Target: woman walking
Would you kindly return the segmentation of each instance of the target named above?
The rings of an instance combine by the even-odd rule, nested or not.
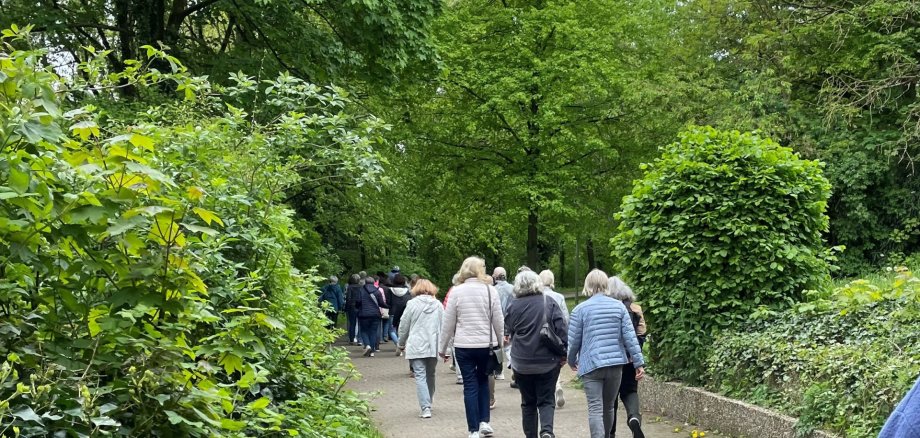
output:
[[[638,393],[638,382],[636,378],[636,370],[630,357],[630,362],[623,366],[623,374],[619,392],[619,396],[627,412],[627,423],[633,434],[633,438],[645,438],[644,434],[641,429],[641,420],[640,405]],[[644,343],[646,332],[646,325],[641,307],[636,302],[636,297],[631,288],[618,277],[609,277],[608,284],[608,296],[622,302],[627,310],[641,348]],[[614,410],[613,425],[611,429],[611,436],[615,436],[616,424],[616,415],[618,408],[618,403],[614,402]]]
[[[405,356],[409,361],[416,383],[421,418],[432,418],[431,406],[435,390],[435,370],[437,363],[437,351],[444,311],[441,304],[435,297],[438,290],[436,286],[426,279],[420,279],[413,287],[412,293],[415,298],[408,302],[399,324],[399,348],[405,352]]]
[[[585,278],[584,293],[590,298],[575,307],[570,317],[568,336],[568,364],[576,371],[583,382],[588,405],[588,421],[591,438],[610,438],[614,409],[624,366],[631,358],[636,370],[636,381],[644,378],[644,361],[634,329],[627,310],[623,303],[607,296],[608,276],[602,271],[595,269]]]
[[[477,257],[468,257],[461,266],[458,278],[459,284],[452,289],[442,328],[442,337],[439,344],[439,354],[446,362],[450,360],[448,350],[452,342],[463,380],[465,413],[470,438],[491,437],[494,433],[490,424],[489,375],[496,371],[493,367],[493,348],[500,347],[504,321],[498,294],[494,287],[488,286],[484,260]]]
[[[398,327],[400,322],[400,319],[410,299],[409,290],[405,278],[402,274],[396,273],[393,278],[386,294],[386,299],[387,303],[390,308],[390,317],[386,326],[388,331],[389,339],[393,341],[395,345],[399,345]],[[400,348],[396,348],[396,354],[398,357],[401,353]]]
[[[505,323],[505,343],[512,343],[512,370],[521,394],[522,425],[525,438],[554,438],[553,425],[556,404],[555,391],[561,367],[566,359],[564,350],[567,339],[566,319],[558,303],[542,292],[543,283],[538,275],[531,271],[524,271],[517,275],[514,282],[514,292],[515,298],[508,306]],[[545,323],[561,342],[561,350],[553,351],[546,343],[541,333]]]
[[[364,356],[374,357],[374,352],[378,350],[379,346],[378,341],[378,332],[382,315],[380,310],[388,308],[385,302],[382,290],[374,285],[374,279],[368,276],[359,296],[358,309],[358,313],[360,332],[365,347]]]
[[[348,343],[355,345],[359,345],[357,329],[358,319],[358,308],[357,304],[362,290],[360,283],[361,279],[357,274],[352,274],[349,278],[345,296],[345,311],[347,319],[347,325]]]

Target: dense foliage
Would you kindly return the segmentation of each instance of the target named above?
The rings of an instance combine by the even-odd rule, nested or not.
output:
[[[902,267],[896,271],[870,280],[857,280],[782,312],[762,311],[748,324],[736,331],[724,333],[716,339],[708,358],[708,385],[731,396],[775,407],[799,417],[802,433],[818,426],[853,438],[875,436],[890,412],[920,374],[920,339],[917,335],[917,325],[920,320],[920,279]]]
[[[89,59],[80,48],[88,46],[109,50],[105,58],[112,70],[121,71],[144,52],[143,46],[165,47],[196,74],[209,75],[223,82],[229,73],[265,71],[272,75],[286,71],[302,79],[323,82],[348,78],[386,82],[405,72],[408,65],[426,67],[435,57],[427,39],[427,26],[441,7],[436,0],[201,0],[193,2],[188,0],[92,0],[65,4],[48,0],[37,1],[7,0],[0,4],[0,29],[15,24],[33,24],[36,38],[45,46],[55,48],[58,63],[69,56],[74,62]]]
[[[826,163],[825,173],[835,188],[827,210],[831,220],[827,238],[830,244],[847,246],[838,263],[846,275],[856,275],[900,262],[920,249],[920,231],[916,219],[920,214],[920,181],[917,172],[920,101],[916,92],[916,73],[920,60],[916,48],[920,39],[920,9],[917,2],[906,0],[872,0],[848,2],[829,0],[711,0],[687,3],[678,13],[684,16],[679,25],[703,69],[708,69],[716,90],[706,123],[738,129],[759,129],[808,158],[819,159]]]
[[[108,72],[101,57],[81,65],[73,79],[61,78],[42,66],[43,50],[16,50],[13,46],[28,46],[29,36],[15,29],[4,31],[0,59],[0,315],[0,435],[257,436],[272,433],[321,437],[371,435],[362,402],[341,388],[353,372],[342,351],[326,348],[333,335],[325,329],[310,275],[297,271],[292,255],[300,238],[291,210],[281,202],[286,189],[304,182],[301,172],[313,166],[347,166],[365,162],[377,122],[357,120],[345,111],[349,102],[333,89],[322,89],[287,76],[263,83],[236,74],[226,89],[185,74],[176,59],[148,46],[146,59],[119,73]],[[187,98],[153,105],[112,100],[113,92],[128,83],[144,91],[147,85],[166,84]],[[156,60],[173,66],[171,73],[147,69]],[[260,101],[258,114],[232,103]]]
[[[678,105],[691,91],[669,87],[685,69],[661,63],[667,37],[667,11],[656,1],[625,2],[618,0],[567,1],[501,1],[474,0],[450,3],[432,27],[433,44],[439,51],[441,69],[436,77],[390,90],[379,105],[400,128],[395,132],[403,149],[391,159],[402,174],[400,185],[421,199],[439,199],[414,217],[424,231],[415,235],[418,251],[442,277],[456,269],[456,261],[471,251],[485,255],[490,264],[548,266],[554,255],[561,254],[560,269],[565,270],[565,248],[595,238],[603,248],[608,237],[598,223],[614,226],[611,213],[627,190],[640,162],[654,158],[657,142],[672,137],[693,107]],[[612,14],[608,11],[629,9],[631,14]]]
[[[706,127],[682,132],[679,141],[664,148],[661,157],[645,167],[645,176],[636,182],[631,195],[624,198],[619,231],[613,242],[623,273],[640,294],[647,310],[650,331],[656,335],[650,351],[658,371],[692,380],[698,379],[705,346],[710,345],[714,332],[736,326],[760,305],[787,306],[800,298],[802,290],[820,283],[828,274],[821,234],[828,226],[824,212],[830,188],[819,163],[798,158],[792,151],[756,134],[719,131]]]

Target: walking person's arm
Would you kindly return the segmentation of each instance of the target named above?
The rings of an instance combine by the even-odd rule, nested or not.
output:
[[[644,377],[644,358],[642,354],[639,342],[637,337],[629,314],[624,306],[620,304],[623,308],[623,316],[620,322],[620,335],[634,366],[636,370],[636,380],[639,381]]]
[[[582,341],[582,309],[576,308],[569,318],[568,335],[568,356],[567,360],[568,364],[572,369],[577,371],[578,363],[578,359],[580,352]]]
[[[496,336],[496,343],[500,348],[503,344],[502,334],[504,333],[504,315],[502,311],[500,300],[497,291],[491,294],[491,302],[490,302],[492,317],[492,328]],[[487,286],[491,290],[493,286]]]
[[[450,357],[447,352],[449,346],[453,340],[455,334],[457,321],[457,301],[459,297],[456,297],[448,302],[441,330],[441,338],[438,350],[440,356],[447,362]]]
[[[399,340],[397,347],[404,350],[406,345],[409,332],[415,316],[410,302],[406,307],[405,311],[402,316],[400,322],[397,335]]]

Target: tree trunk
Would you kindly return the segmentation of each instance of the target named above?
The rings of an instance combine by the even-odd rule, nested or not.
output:
[[[360,269],[363,270],[367,269],[367,252],[362,238],[360,237],[358,239],[359,248],[360,264]],[[358,231],[360,236],[363,234],[363,225],[359,225]]]
[[[528,215],[527,249],[527,263],[530,268],[536,271],[538,268],[538,264],[540,259],[539,255],[538,238],[538,216],[534,206],[532,207]]]
[[[566,273],[565,266],[565,243],[563,242],[560,246],[559,259],[560,263],[560,267],[558,287],[561,288],[565,286],[565,271]]]
[[[596,263],[593,239],[588,238],[586,245],[586,256],[588,264],[588,270],[592,270],[596,268]]]

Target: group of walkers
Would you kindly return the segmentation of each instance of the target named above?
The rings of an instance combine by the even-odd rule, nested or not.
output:
[[[414,277],[408,285],[396,266],[389,275],[367,276],[360,273],[350,277],[343,306],[348,316],[348,339],[363,346],[365,356],[373,357],[384,335],[395,343],[397,356],[404,353],[416,383],[421,418],[431,418],[435,383],[435,370],[439,359],[454,364],[463,388],[466,419],[470,438],[491,437],[495,433],[490,423],[490,411],[494,406],[494,379],[504,379],[504,369],[511,369],[512,387],[518,388],[521,394],[522,428],[526,438],[553,438],[554,410],[565,405],[565,399],[559,377],[562,365],[570,366],[583,382],[588,406],[588,422],[591,438],[612,438],[616,425],[617,397],[621,398],[627,411],[628,425],[634,437],[643,437],[637,387],[644,374],[644,359],[640,350],[646,334],[644,317],[630,288],[617,277],[609,277],[601,270],[592,270],[585,279],[583,292],[588,298],[569,313],[563,295],[555,291],[554,275],[548,270],[538,274],[522,266],[511,284],[504,268],[496,267],[489,277],[483,258],[469,257],[463,262],[441,304],[437,299],[438,288],[428,280]]]

